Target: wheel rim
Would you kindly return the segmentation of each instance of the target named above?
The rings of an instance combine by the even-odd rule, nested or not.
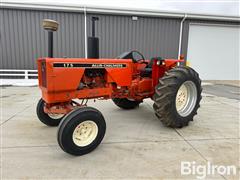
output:
[[[184,117],[188,116],[193,110],[196,104],[197,98],[197,89],[195,84],[191,81],[185,81],[180,87],[177,92],[176,97],[176,107],[178,114]]]
[[[65,115],[63,114],[54,114],[50,113],[47,115],[51,118],[56,120],[61,118]]]
[[[98,132],[98,128],[97,124],[94,121],[88,120],[79,124],[75,129],[72,136],[73,142],[78,146],[82,147],[86,146],[90,144],[94,141],[97,136]]]

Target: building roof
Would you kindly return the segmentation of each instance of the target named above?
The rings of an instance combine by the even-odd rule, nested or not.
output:
[[[227,16],[219,15],[205,14],[201,14],[187,13],[181,12],[159,11],[155,9],[137,9],[131,8],[125,9],[127,8],[106,7],[87,5],[78,5],[80,4],[72,5],[67,5],[48,3],[29,3],[23,2],[25,3],[17,2],[1,2],[0,4],[1,8],[11,8],[22,9],[43,10],[59,11],[76,12],[82,12],[86,11],[88,13],[114,14],[124,15],[141,16],[150,16],[163,17],[182,18],[201,19],[229,21],[236,21],[240,22],[240,17],[238,16]]]

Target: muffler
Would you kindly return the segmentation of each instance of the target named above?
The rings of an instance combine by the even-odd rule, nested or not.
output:
[[[92,17],[92,36],[88,37],[88,45],[87,58],[93,58],[98,59],[99,57],[99,38],[95,37],[95,21],[97,21],[100,19],[97,17]]]

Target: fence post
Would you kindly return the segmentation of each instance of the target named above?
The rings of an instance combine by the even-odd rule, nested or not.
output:
[[[26,73],[24,73],[25,75],[25,79],[28,79],[28,71],[27,70],[23,71]]]

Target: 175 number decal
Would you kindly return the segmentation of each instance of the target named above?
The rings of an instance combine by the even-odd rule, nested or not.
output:
[[[72,68],[70,67],[74,67],[74,65],[70,63],[63,63],[63,67],[67,67],[65,68],[69,67]]]

